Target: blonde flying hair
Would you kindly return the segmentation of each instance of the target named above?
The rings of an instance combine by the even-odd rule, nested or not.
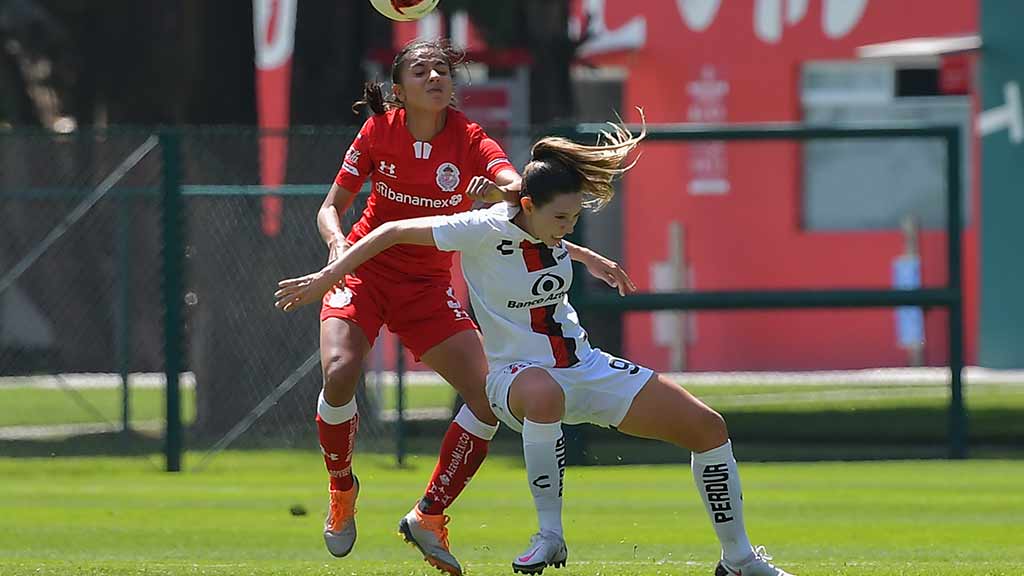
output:
[[[582,192],[585,198],[583,206],[597,212],[611,201],[615,193],[614,182],[636,164],[638,157],[626,164],[628,156],[646,135],[646,124],[643,110],[638,108],[641,118],[641,133],[635,137],[619,118],[619,123],[609,122],[610,130],[600,132],[596,145],[583,145],[561,137],[546,137],[535,143],[531,150],[531,160],[524,169],[521,197],[530,197],[535,205],[541,206],[551,201],[556,194]]]

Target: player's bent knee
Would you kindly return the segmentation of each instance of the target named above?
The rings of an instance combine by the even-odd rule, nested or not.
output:
[[[543,387],[538,389],[533,393],[529,395],[525,408],[525,417],[536,422],[549,422],[560,420],[564,412],[564,394],[560,388]]]
[[[513,384],[510,399],[513,411],[518,417],[529,419],[536,422],[553,422],[561,419],[564,412],[565,397],[562,389],[545,371],[538,369],[529,369],[517,378]]]
[[[716,439],[720,439],[723,444],[728,437],[728,432],[727,425],[724,418],[721,414],[716,411],[709,409],[705,417],[706,419],[706,427],[710,436]]]
[[[693,445],[687,447],[699,452],[719,447],[728,440],[728,433],[727,426],[723,417],[717,412],[709,408],[705,408],[701,413],[696,424],[697,430],[693,436],[691,441]]]
[[[538,397],[533,399],[525,406],[523,418],[536,422],[543,423],[549,423],[558,421],[562,419],[564,412],[562,405],[555,397]]]
[[[493,425],[497,424],[497,418],[491,408],[490,403],[485,394],[475,396],[472,400],[463,396],[463,401],[476,418],[482,422],[489,425]]]
[[[353,397],[361,376],[362,370],[361,363],[341,355],[329,357],[325,362],[323,371],[324,381],[324,395],[329,404],[338,406],[346,403]]]

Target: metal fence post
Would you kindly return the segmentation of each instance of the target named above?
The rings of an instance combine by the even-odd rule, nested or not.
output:
[[[404,349],[398,336],[396,334],[395,339],[397,356],[395,372],[396,376],[396,455],[397,465],[400,467],[404,465],[406,451],[405,426],[405,418],[404,409],[405,399],[404,378],[405,366]]]
[[[130,432],[130,390],[131,338],[131,232],[130,197],[123,191],[117,195],[117,223],[116,240],[117,262],[117,284],[115,336],[118,372],[120,376],[122,389],[121,407],[122,417],[122,432]]]
[[[946,150],[947,193],[948,289],[955,294],[949,307],[948,327],[949,331],[949,361],[951,376],[951,394],[949,420],[949,431],[950,457],[959,459],[966,458],[968,452],[967,415],[964,402],[962,377],[964,368],[963,349],[963,303],[961,263],[962,259],[962,187],[960,162],[961,136],[959,129],[949,128],[945,136]]]
[[[166,388],[166,413],[165,446],[166,468],[168,472],[180,472],[183,440],[179,378],[183,365],[182,319],[183,315],[183,209],[181,181],[180,133],[174,129],[163,129],[158,136],[162,147],[163,175],[161,190],[163,243],[162,268],[163,303],[165,311],[164,326],[164,345]]]

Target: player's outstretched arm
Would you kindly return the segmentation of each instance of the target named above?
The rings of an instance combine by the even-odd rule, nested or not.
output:
[[[291,311],[307,304],[320,301],[325,293],[352,271],[368,260],[387,249],[398,244],[411,244],[427,246],[436,246],[433,235],[433,224],[437,218],[427,217],[390,222],[382,225],[342,252],[340,256],[319,271],[305,276],[283,280],[278,283],[278,289],[275,293],[276,307],[285,311]]]
[[[562,240],[572,260],[583,263],[591,274],[616,289],[622,296],[636,292],[637,288],[623,268],[617,263],[591,250]]]

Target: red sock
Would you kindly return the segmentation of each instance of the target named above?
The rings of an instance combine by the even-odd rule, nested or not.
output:
[[[489,442],[468,432],[453,420],[447,431],[442,443],[438,462],[419,507],[420,511],[426,514],[441,514],[458,496],[486,458]]]
[[[316,419],[321,449],[330,478],[331,490],[337,490],[346,491],[352,488],[353,484],[351,465],[359,417],[357,413],[353,418],[340,424],[332,425],[325,422],[317,415]]]

